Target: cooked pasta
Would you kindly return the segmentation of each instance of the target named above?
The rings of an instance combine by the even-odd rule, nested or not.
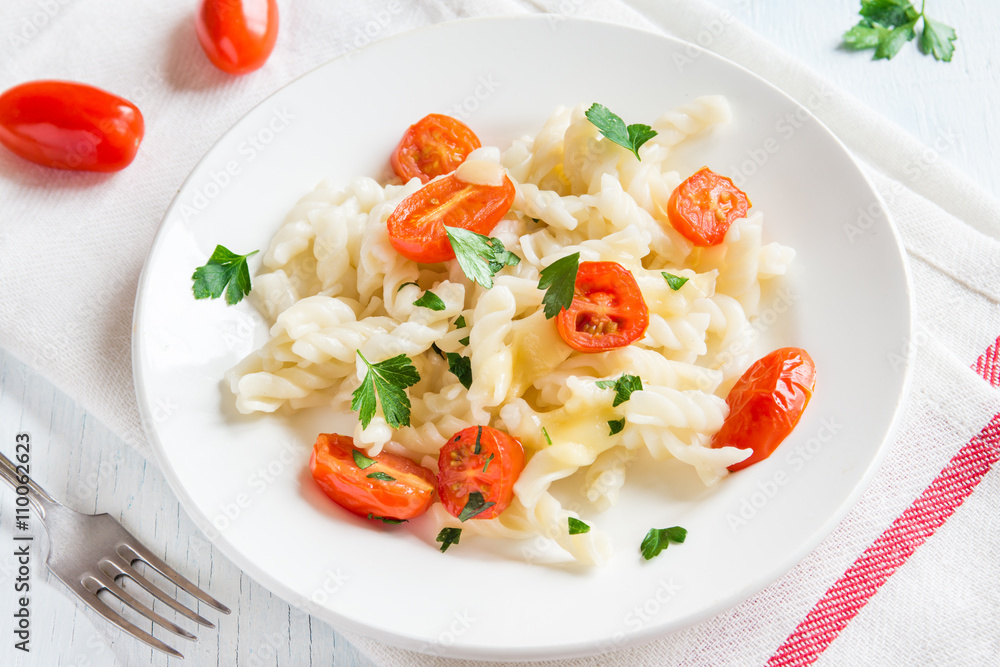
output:
[[[683,178],[672,168],[671,153],[680,143],[730,119],[729,105],[722,96],[708,96],[665,113],[652,124],[659,134],[640,148],[641,162],[628,150],[604,138],[585,115],[586,106],[556,109],[535,136],[518,139],[502,154],[490,147],[476,150],[475,159],[499,162],[516,185],[513,207],[491,234],[522,260],[497,272],[490,290],[469,280],[455,262],[419,264],[403,257],[389,242],[386,220],[401,201],[420,187],[420,181],[383,185],[364,177],[338,188],[325,181],[293,207],[271,241],[253,291],[254,302],[270,323],[270,339],[229,372],[227,377],[240,412],[271,412],[321,404],[345,411],[366,372],[357,352],[374,364],[403,353],[412,359],[421,380],[409,389],[411,425],[393,430],[379,411],[366,428],[356,425],[353,441],[374,457],[385,447],[434,468],[439,448],[459,429],[489,424],[520,440],[528,460],[514,488],[515,501],[496,518],[461,522],[438,508],[432,514],[442,524],[496,537],[550,539],[580,563],[601,564],[613,555],[609,538],[596,526],[586,534],[569,534],[566,521],[603,510],[617,500],[632,462],[641,450],[658,460],[672,458],[691,466],[706,484],[714,484],[747,455],[746,450],[708,446],[727,415],[725,392],[746,368],[762,281],[783,274],[795,254],[789,247],[762,243],[763,215],[755,210],[731,226],[722,245],[698,249],[668,223],[667,200]],[[576,251],[582,261],[615,261],[632,273],[649,309],[649,325],[640,339],[628,347],[591,354],[578,353],[564,343],[542,311],[541,270]],[[564,507],[551,485],[579,474],[584,504]],[[617,407],[608,384],[625,374],[640,375],[643,387]],[[472,380],[466,388],[443,357],[451,352],[468,358]],[[439,310],[414,304],[428,290],[441,299]],[[663,271],[688,280],[679,289],[665,282]],[[609,435],[612,420],[622,426]]]

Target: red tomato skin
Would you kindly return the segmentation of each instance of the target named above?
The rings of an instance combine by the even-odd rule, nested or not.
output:
[[[402,201],[387,219],[390,244],[404,257],[420,263],[435,263],[454,259],[455,255],[443,226],[464,228],[487,236],[512,206],[516,189],[505,174],[503,185],[497,186],[472,184],[461,181],[453,173],[432,181]]]
[[[212,63],[218,68],[230,74],[239,75],[255,71],[264,65],[274,48],[277,39],[279,20],[276,0],[202,0],[196,16],[196,32],[202,48]]]
[[[449,116],[438,114],[429,114],[407,129],[393,153],[390,160],[394,173],[405,182],[416,176],[425,184],[435,177],[450,173],[462,163],[468,154],[482,146],[478,136],[462,122]]]
[[[519,441],[508,434],[488,426],[465,428],[450,438],[439,452],[439,471],[437,481],[438,494],[444,507],[452,515],[458,518],[467,503],[469,494],[477,491],[482,494],[485,502],[492,502],[496,504],[471,518],[476,519],[493,519],[511,504],[514,494],[513,487],[525,464],[523,447]],[[477,435],[481,428],[482,432],[480,439],[481,450],[477,455],[474,449]]]
[[[711,447],[718,448],[728,446],[753,450],[752,456],[728,467],[730,471],[737,471],[769,457],[777,447],[795,428],[811,397],[815,386],[816,372],[814,362],[804,349],[788,347],[776,350],[754,362],[732,388],[727,397],[730,413],[719,432],[713,438]]]
[[[634,276],[618,262],[582,262],[578,269],[573,302],[570,308],[560,311],[556,319],[557,330],[564,342],[576,351],[587,353],[595,353],[627,346],[642,337],[648,326],[649,318],[648,309]],[[621,327],[612,333],[594,334],[579,329],[590,313],[612,317]],[[595,303],[594,294],[607,295],[608,304]]]
[[[365,469],[359,468],[353,459],[353,438],[336,434],[319,434],[310,459],[310,468],[313,478],[328,497],[346,509],[364,518],[371,514],[376,517],[405,520],[414,518],[426,512],[433,500],[436,480],[433,472],[405,457],[386,452],[373,457],[376,463]],[[373,479],[366,476],[375,472],[384,472],[397,480],[392,482]]]
[[[144,135],[144,120],[138,108],[129,101],[98,88],[73,82],[43,80],[23,83],[0,94],[0,143],[22,158],[44,166],[69,170],[104,172],[112,172],[122,170],[133,161]]]
[[[676,187],[668,201],[667,212],[670,223],[678,232],[696,246],[706,247],[721,244],[729,228],[735,220],[746,217],[750,202],[746,194],[735,185],[730,178],[722,176],[704,167]]]

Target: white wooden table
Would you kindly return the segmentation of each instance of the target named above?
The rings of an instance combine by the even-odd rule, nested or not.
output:
[[[288,605],[243,574],[204,539],[182,509],[159,470],[77,406],[75,402],[0,348],[0,450],[11,452],[18,431],[31,434],[34,476],[45,488],[76,510],[111,513],[172,565],[232,607],[233,614],[224,618],[203,606],[200,612],[219,624],[219,631],[199,630],[197,645],[156,632],[185,652],[191,665],[370,665],[370,661],[324,623]],[[995,110],[1000,109],[1000,44],[995,31],[1000,22],[1000,4],[982,2],[930,0],[928,10],[932,16],[957,27],[960,36],[955,61],[947,65],[920,54],[911,43],[891,62],[870,62],[870,55],[839,50],[840,34],[856,21],[856,0],[804,3],[793,0],[715,0],[721,7],[915,135],[928,146],[926,160],[949,160],[993,194],[1000,193],[1000,152]],[[89,666],[100,665],[180,664],[122,634],[72,598],[63,586],[44,572],[39,553],[48,549],[36,519],[36,559],[33,564],[32,653],[25,655],[12,649],[11,630],[13,561],[5,546],[0,562],[0,664]],[[13,530],[13,493],[0,492],[0,541],[7,545]]]

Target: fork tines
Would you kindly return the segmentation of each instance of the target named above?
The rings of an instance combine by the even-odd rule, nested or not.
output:
[[[155,598],[183,616],[205,627],[214,628],[214,624],[168,595],[136,570],[132,565],[137,561],[144,562],[181,589],[222,613],[229,614],[230,609],[200,589],[136,541],[116,545],[114,554],[103,559],[97,564],[98,570],[88,572],[76,583],[67,582],[71,589],[102,616],[122,629],[152,647],[176,657],[183,658],[182,654],[132,623],[104,603],[97,595],[101,590],[105,590],[126,605],[149,620],[190,641],[197,641],[196,636],[152,610],[121,587],[116,581],[120,577],[128,577]]]

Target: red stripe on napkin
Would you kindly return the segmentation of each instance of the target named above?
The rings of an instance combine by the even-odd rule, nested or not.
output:
[[[769,660],[767,665],[777,667],[797,667],[812,664],[885,582],[954,512],[971,493],[990,469],[1000,458],[1000,414],[996,414],[988,425],[955,455],[932,483],[856,561],[826,593]],[[1000,386],[1000,336],[997,341],[979,358],[973,368],[994,386]]]
[[[973,369],[994,386],[1000,386],[1000,337],[979,357]]]

